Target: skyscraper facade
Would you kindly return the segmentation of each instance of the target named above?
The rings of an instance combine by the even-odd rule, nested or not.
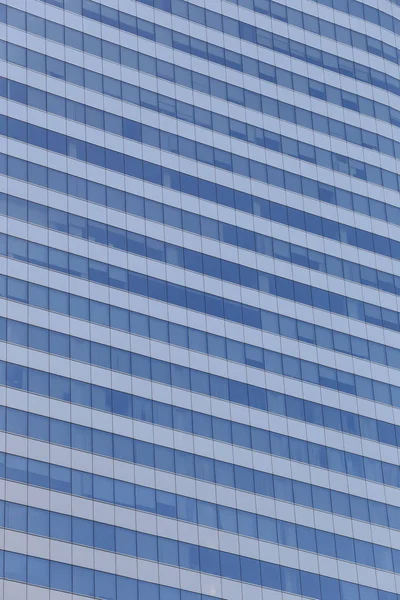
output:
[[[400,600],[400,195],[400,0],[0,0],[0,598],[6,600],[290,600]]]

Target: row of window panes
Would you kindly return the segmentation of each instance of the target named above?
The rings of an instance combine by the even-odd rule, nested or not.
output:
[[[386,12],[380,10],[368,4],[355,0],[313,0],[316,2],[359,18],[399,34],[400,32],[400,21]],[[229,2],[263,14],[269,14],[273,12],[273,17],[291,24],[289,17],[289,11],[293,10],[280,5],[280,11],[275,7],[276,3],[271,0],[226,0]],[[151,0],[139,0],[146,4],[153,5]],[[60,6],[61,0],[54,0],[53,4]],[[155,2],[161,3],[166,2],[166,0],[155,0]],[[395,0],[396,4],[400,4],[399,0]],[[177,0],[179,4],[183,0]]]
[[[134,485],[128,483],[59,466],[21,457],[16,455],[0,453],[0,476],[6,476],[8,480],[21,482],[106,502],[130,507],[133,501]],[[314,579],[313,587],[301,590],[295,587],[287,588],[284,584],[284,579],[279,572],[280,567],[274,564],[216,551],[186,543],[183,548],[184,552],[179,557],[180,567],[192,569],[214,575],[235,579],[239,576],[241,581],[276,589],[282,589],[294,593],[305,594],[309,597],[324,600],[330,599],[335,600],[340,597],[338,580],[330,579],[330,586],[319,588]],[[369,591],[359,596],[357,586],[348,589],[353,592],[351,596],[343,595],[344,600],[358,598],[370,600],[370,588],[365,588]],[[260,568],[262,572],[268,567],[269,579],[260,579]],[[388,595],[381,597],[385,600],[398,600],[398,595]],[[236,569],[225,568],[232,564],[228,557],[234,562]],[[289,569],[296,572],[298,577],[301,572]],[[204,561],[200,560],[200,556],[205,557]],[[145,558],[153,559],[149,555]],[[152,560],[159,560],[158,556]],[[274,578],[270,577],[272,571]]]
[[[0,578],[42,587],[104,600],[214,600],[216,598],[206,595],[138,580],[97,570],[82,567],[13,552],[0,550]]]
[[[106,130],[132,140],[208,164],[265,182],[269,180],[266,167],[261,168],[261,163],[202,143],[131,120],[90,108],[80,104],[79,108],[74,106],[72,115],[80,113],[79,121],[86,123],[86,114],[89,113],[88,125],[93,121]],[[256,138],[256,143],[268,149],[335,171],[391,188],[396,190],[400,184],[395,173],[349,157],[339,154],[269,131],[257,128],[253,133]],[[87,160],[84,145],[73,138],[34,126],[28,126],[28,135],[30,143],[47,147],[51,137],[58,137],[58,141],[53,140],[52,150],[64,153],[81,160]],[[10,136],[16,135],[18,139],[26,139],[23,130],[27,125],[23,122],[3,116],[1,126],[3,136],[10,130]],[[43,138],[41,144],[35,139],[34,130]],[[92,110],[96,112],[94,119],[89,116]],[[35,97],[35,108],[37,105],[37,98]],[[64,106],[66,100],[61,99]],[[242,138],[240,132],[237,137]],[[257,138],[258,133],[261,137]]]
[[[177,407],[170,407],[165,404],[102,387],[96,386],[97,395],[92,394],[91,386],[75,380],[71,381],[63,377],[39,384],[36,391],[63,400],[106,411],[203,436],[263,451],[270,447],[267,441],[262,441],[263,433],[257,429],[243,424],[233,424],[225,420]],[[248,386],[248,393],[243,397],[241,393],[244,384],[231,381],[229,388],[230,393],[227,399],[234,403],[248,405],[255,408],[352,434],[395,446],[400,444],[400,430],[399,426],[298,398],[270,390]],[[28,381],[20,377],[13,382],[19,388],[27,389]],[[5,363],[0,363],[3,373],[2,383],[7,382]],[[71,384],[75,392],[72,396]],[[39,373],[38,380],[42,379]]]
[[[272,519],[227,507],[141,486],[136,484],[130,496],[134,503],[128,506],[135,509],[187,521],[209,527],[217,528],[247,536],[296,546],[297,542],[290,543],[270,532],[276,531]],[[4,407],[1,408],[2,428],[9,432],[67,446],[88,450],[87,443],[84,443],[84,432],[80,426],[30,413],[25,413],[11,408],[7,409],[7,427],[4,427]],[[152,401],[136,397],[134,405],[134,418],[157,423],[171,427],[172,422],[182,431],[183,409],[174,407],[174,421],[171,407],[156,402],[154,407],[151,406]],[[362,500],[331,490],[334,512],[353,518],[366,518],[369,522],[368,509]],[[400,510],[394,507],[372,502],[373,513],[371,521],[383,526],[400,529]],[[193,430],[195,434],[211,435],[211,419],[201,413],[193,413]],[[93,430],[93,437],[90,446],[98,453],[103,454],[102,443],[107,448],[110,444],[103,432]],[[127,444],[122,437],[114,435],[114,456],[118,459],[126,460]],[[304,504],[304,499],[307,495],[300,482],[293,482],[295,503],[299,498]],[[356,511],[360,506],[364,508],[359,516]],[[7,527],[16,528],[8,522]],[[289,539],[297,539],[290,534]],[[98,386],[93,386],[94,392]],[[154,410],[154,417],[150,411]],[[129,453],[133,456],[133,450]]]
[[[175,406],[174,411],[162,403],[157,403],[151,412],[148,400],[135,397],[133,417],[143,421],[150,422],[200,435],[228,443],[232,443],[259,451],[360,477],[364,477],[396,486],[400,485],[396,480],[397,466],[372,459],[363,459],[358,455],[327,447],[288,436],[215,418],[210,418],[200,413],[185,412]],[[162,446],[149,446],[149,457],[155,453],[155,463],[149,458],[143,463],[143,444],[124,437],[82,426],[37,416],[31,420],[28,428],[28,414],[9,408],[7,421],[4,407],[0,407],[0,421],[1,429],[16,434],[53,442],[87,452],[92,452],[113,458],[141,464],[147,464],[192,477],[204,475],[203,471],[211,473],[213,469],[209,459],[171,450]],[[7,382],[5,368],[1,375],[1,384]],[[119,405],[124,400],[119,396]]]
[[[262,319],[263,313],[260,309],[179,285],[105,263],[11,236],[0,234],[0,254],[4,256],[54,270],[101,284],[128,291],[187,308],[262,329]],[[399,315],[395,312],[300,283],[263,273],[263,281],[267,281],[267,277],[271,278],[270,286],[262,291],[332,312],[398,331],[399,327]],[[374,399],[373,391],[367,391],[368,387],[363,386],[363,396]],[[390,394],[384,393],[382,388],[383,402],[390,403]]]
[[[139,70],[186,87],[227,100],[253,110],[262,112],[263,100],[269,98],[260,94],[167,62],[127,48],[118,46],[122,65],[132,69]],[[270,65],[266,65],[267,69],[262,72],[258,71],[250,73],[257,77],[275,84],[343,107],[390,123],[396,126],[400,125],[400,112],[392,107],[304,76]],[[122,97],[122,81],[108,77],[102,77],[99,73],[88,71],[80,67],[40,53],[32,51],[17,45],[1,41],[0,48],[0,57],[9,61],[49,75],[61,79],[68,78],[72,83],[83,85],[84,78],[87,87],[117,97]],[[129,84],[125,84],[125,93],[128,98]],[[107,60],[118,58],[110,54]]]
[[[399,316],[397,312],[328,291],[239,264],[138,234],[127,232],[127,252],[171,265],[252,289],[305,304],[398,331],[399,327]],[[130,282],[133,272],[67,252],[0,233],[0,254],[20,260],[27,260],[45,268],[49,268],[73,275],[90,279],[105,285],[111,285],[132,291]],[[233,319],[228,316],[230,320],[238,321],[238,315]],[[109,283],[114,279],[117,283]]]
[[[385,90],[400,96],[400,80],[384,72],[297,41],[260,28],[256,28],[243,22],[237,22],[239,29],[239,38],[268,49],[357,80]],[[132,17],[136,22],[131,30],[135,35],[224,66],[268,81],[274,81],[276,77],[276,67],[270,64],[222,47],[136,17]],[[131,66],[133,62],[127,63],[126,58],[130,50],[113,43],[23,11],[0,4],[0,20],[11,26],[97,56],[106,60],[121,63],[125,53],[125,66]]]
[[[176,171],[168,170],[165,174],[165,169],[159,165],[97,145],[6,116],[0,114],[0,134],[19,141],[57,153],[129,176],[146,180],[162,186],[165,179],[183,177],[194,184],[194,190],[204,181],[192,176],[180,174]],[[275,208],[277,213],[304,216],[301,222],[303,230],[321,235],[396,259],[400,258],[400,242],[389,238],[331,220],[326,219],[279,204],[268,202],[269,214]],[[286,188],[286,175],[290,178],[290,173],[262,164],[265,182],[273,185],[281,183]],[[211,165],[211,160],[200,157],[200,161]],[[21,172],[20,178],[27,178],[26,169]],[[60,182],[58,188],[63,192],[63,182]],[[208,147],[204,146],[201,152],[205,154]],[[9,162],[21,160],[9,157]],[[64,188],[68,176],[64,173]],[[162,136],[159,147],[163,147]],[[138,142],[143,136],[138,135]],[[36,172],[42,172],[39,167]],[[174,187],[180,185],[176,183]]]
[[[221,345],[219,336],[208,334],[209,340],[204,332],[165,321],[95,301],[68,294],[30,283],[28,300],[28,283],[7,277],[0,275],[0,296],[28,303],[32,306],[36,306],[126,331],[191,349],[216,355],[216,351],[211,344],[213,339],[217,345]],[[264,394],[258,389],[256,395],[249,391],[244,398],[237,393],[228,399],[233,402],[287,416],[395,446],[400,444],[400,426],[330,407],[266,389]],[[132,417],[134,413],[131,395],[114,392],[117,397],[113,402],[111,390],[103,390],[93,407],[123,414]],[[155,420],[155,423],[181,429],[200,435],[211,435],[212,428],[208,427],[201,431],[192,424],[191,410],[179,409],[179,425],[163,417],[161,421]],[[221,440],[239,443],[229,432],[229,426],[226,422]],[[281,335],[287,335],[286,324],[296,320],[281,316]],[[74,401],[86,405],[88,401],[91,407],[89,390],[86,397],[82,392]],[[251,428],[242,424],[241,429],[247,432],[242,439],[251,440]],[[142,397],[142,402],[148,406],[148,401]],[[252,447],[250,441],[242,444]],[[279,330],[271,328],[276,334]],[[265,313],[276,317],[273,313]],[[69,392],[66,397],[70,401]],[[164,413],[168,409],[163,407]]]
[[[0,296],[70,316],[132,333],[139,333],[144,336],[206,353],[215,354],[216,350],[211,343],[214,338],[221,347],[220,337],[194,329],[137,313],[103,303],[31,283],[0,275]],[[229,395],[230,401],[287,416],[392,445],[400,445],[400,426],[334,408],[265,389],[264,392],[258,388],[243,396],[239,393]],[[321,346],[352,354],[360,350],[360,345],[356,342],[365,342],[378,349],[381,345],[287,317],[263,310],[262,329],[309,343],[317,343]],[[99,402],[95,403],[94,407],[123,414],[129,416],[133,416],[132,399],[130,395],[119,393],[115,408],[112,398],[112,393],[109,389],[107,393],[108,400],[103,400],[104,393],[99,395]],[[181,428],[194,433],[191,419],[181,416]],[[353,349],[348,351],[346,338],[354,344]],[[306,331],[311,335],[312,330],[317,338],[303,337]],[[80,402],[86,404],[85,395],[80,393]],[[333,345],[329,347],[327,340],[333,340]],[[183,414],[192,414],[183,409]],[[70,396],[68,392],[66,397],[70,402]],[[90,399],[90,391],[86,393]]]
[[[209,572],[208,562],[205,558],[208,553],[205,547],[184,544],[183,549],[179,541],[108,524],[9,502],[0,501],[0,526],[5,528],[111,552],[196,570]],[[400,572],[400,550],[395,549],[337,534],[267,517],[258,516],[258,523],[260,530],[260,538],[268,542],[293,547],[297,549],[388,571]],[[231,571],[223,576],[235,579],[241,578],[241,556],[236,556],[237,576]],[[194,561],[193,566],[188,566],[187,556]],[[182,563],[182,550],[187,559]],[[223,558],[214,555],[217,560]]]
[[[281,140],[289,139],[250,124],[198,107],[135,86],[136,97],[131,96],[131,102],[138,105],[211,130],[263,147],[282,152]],[[0,77],[0,95],[14,101],[77,121],[89,126],[99,128],[132,139],[132,128],[135,124],[130,120],[72,100],[64,98],[12,80]],[[400,159],[400,143],[392,139],[328,117],[271,98],[263,103],[263,112],[277,118],[365,147]],[[395,214],[400,211],[397,207],[393,207]],[[284,151],[290,150],[287,143]],[[310,160],[308,155],[303,160]]]
[[[282,572],[286,568],[270,563],[186,543],[179,542],[178,561],[180,567],[267,587],[304,595],[321,600],[342,598],[345,600],[357,598],[371,600],[372,587],[363,592],[354,583],[346,590],[346,594],[342,597],[338,579],[321,578],[330,582],[325,585],[321,579],[322,589],[320,586],[317,575],[312,575],[311,580],[314,584],[310,587],[299,587],[301,574],[306,572],[288,568],[290,574],[289,580],[297,584],[288,586]],[[0,453],[0,475],[6,474],[7,479],[60,491],[80,495],[130,507],[131,495],[134,489],[132,484],[95,475],[9,454]],[[146,543],[154,536],[144,537],[148,534],[142,534],[143,550],[146,554],[141,557],[150,560],[160,561],[157,545]],[[386,592],[384,596],[374,596],[385,600],[399,600],[399,595]],[[167,561],[169,555],[168,551],[162,558]],[[263,577],[266,572],[268,577]]]
[[[224,339],[204,332],[112,306],[33,284],[0,275],[0,296],[27,303],[74,317],[97,323],[191,349],[215,355],[218,347]],[[282,414],[298,419],[393,445],[400,444],[400,430],[399,426],[344,411],[268,390],[264,394],[259,391],[255,394],[249,392],[244,399],[239,393],[229,398],[231,401]],[[271,326],[269,330],[287,336],[291,333],[294,338],[293,328],[300,325],[293,319],[266,312],[264,314]],[[123,395],[126,404],[123,414],[133,416],[131,395]],[[193,432],[192,420],[181,416],[181,428]],[[112,403],[110,395],[109,403],[101,401],[97,408],[111,410]],[[222,357],[229,358],[226,350]],[[185,409],[182,414],[192,414]],[[346,334],[337,334],[339,339]],[[264,329],[268,329],[268,323],[265,323]],[[313,324],[303,323],[313,328]],[[217,347],[213,348],[213,339]]]
[[[183,175],[186,185],[177,178],[177,172],[114,152],[112,156],[118,155],[122,162],[130,161],[130,165],[143,165],[138,175],[145,180],[176,189],[183,190],[219,204],[231,205],[234,209],[245,210],[245,201],[248,201],[247,211],[267,219],[390,257],[400,258],[400,242],[389,238],[264,199],[254,197],[243,192],[237,192],[223,186],[215,185],[191,176]],[[73,193],[75,188],[79,196],[97,203],[143,216],[143,198],[82,179],[72,177],[71,181],[77,182],[74,186],[67,185],[66,174],[63,174],[65,183],[61,180],[55,189]],[[217,234],[214,220],[202,217],[203,228],[200,224],[200,217],[185,211],[187,227],[192,227],[192,231],[230,243],[239,244],[237,237],[241,238],[243,247],[267,254],[269,238],[228,224],[219,225],[222,231]],[[36,127],[17,120],[8,120],[9,127],[4,127],[2,132],[13,136],[17,139],[40,144],[60,151],[64,148],[68,152],[67,144],[72,146],[70,154],[75,155],[83,143],[85,148],[90,147],[90,153],[103,153],[103,148],[82,142],[73,138],[66,138],[54,132]],[[347,261],[346,277],[364,284],[370,279],[372,286],[377,277],[376,287],[392,293],[398,293],[392,275],[369,269],[362,278],[357,264]],[[269,167],[273,186],[282,182],[282,187],[289,187],[292,182],[290,174]],[[173,226],[182,226],[176,208],[164,207],[164,222]],[[151,214],[161,213],[160,205],[153,201],[146,200],[146,205],[150,207],[147,212]],[[315,182],[315,192],[323,194],[329,192],[322,185]],[[343,270],[332,266],[330,272],[343,278]],[[324,262],[317,252],[313,252],[313,261],[320,263]],[[279,173],[287,174],[281,182],[275,180]],[[295,246],[297,256],[305,250]],[[286,253],[281,248],[279,258],[284,258]],[[37,173],[44,172],[38,164],[35,169]],[[26,167],[21,172],[20,179],[26,174]],[[107,163],[106,158],[102,158],[102,167]],[[317,270],[326,270],[321,263]],[[305,259],[299,258],[299,264],[304,264]],[[160,170],[159,181],[154,180]],[[189,182],[193,184],[193,189],[189,190]],[[87,158],[86,150],[81,158]],[[197,218],[199,225],[193,222]],[[226,198],[229,193],[231,199]]]
[[[131,120],[125,120],[123,133],[126,138],[196,161],[260,181],[274,185],[274,178],[271,174],[271,168],[262,162],[251,159],[156,128]],[[129,159],[128,155],[88,143],[82,140],[13,118],[0,115],[0,134],[8,136],[43,148],[119,172],[126,172],[126,164]],[[339,154],[268,131],[265,143],[269,149],[307,162],[394,190],[400,191],[400,174]]]
[[[349,14],[394,32],[399,35],[400,31],[400,20],[381,10],[358,0],[313,0],[316,2],[335,9]],[[263,0],[255,0],[255,2],[263,2]],[[243,0],[246,2],[250,2],[251,0]],[[227,0],[231,2],[233,0]]]
[[[19,322],[0,318],[0,340],[75,360],[129,374],[164,384],[218,397],[222,395],[223,399],[229,400],[229,390],[236,382],[228,379],[211,375],[202,371],[192,369],[90,341]],[[281,434],[260,430],[255,428],[252,432],[253,441],[248,440],[250,447],[282,457],[300,461],[322,468],[329,469],[393,486],[400,487],[400,467],[393,464],[294,438]],[[189,470],[180,474],[195,477],[193,457],[183,462],[190,464]],[[286,375],[293,377],[292,364],[300,360],[289,357],[291,361],[286,361],[287,368]],[[208,472],[213,472],[213,460],[203,458],[203,468]],[[92,452],[91,429],[87,430],[86,450]],[[332,369],[315,365],[321,374],[320,378]],[[172,459],[167,458],[168,450],[163,447],[163,459],[168,465]],[[0,378],[5,386],[7,376],[4,368]],[[213,393],[212,386],[219,383],[220,389]],[[265,351],[269,354],[280,356],[277,352]],[[103,453],[108,445],[104,444]],[[130,455],[129,451],[126,458],[128,461]],[[248,475],[252,482],[254,477]],[[114,450],[110,449],[111,456]],[[254,482],[252,486],[254,492]]]
[[[400,293],[400,277],[381,271],[301,246],[206,217],[141,197],[130,195],[130,213],[151,220],[219,241],[331,275],[396,294]],[[135,234],[126,230],[36,203],[14,196],[0,193],[0,213],[4,215],[98,243],[127,251],[134,245]],[[346,233],[349,228],[353,243],[359,240],[366,245],[367,239],[372,247],[379,246],[381,238],[400,253],[400,245],[397,241],[377,236],[378,240],[374,244],[376,235],[347,225],[337,224],[337,228],[329,225],[332,221],[326,220],[328,224],[321,229],[329,235],[325,237],[341,240],[346,239]],[[155,248],[158,240],[145,236]],[[306,228],[310,220],[306,216],[304,224]]]
[[[287,478],[269,474],[263,474],[256,471],[255,490],[257,494],[360,520],[400,530],[400,508],[380,502],[302,482]],[[103,395],[107,390],[93,384],[89,384],[14,364],[0,362],[1,385],[4,385],[4,371],[6,367],[6,384],[8,388],[21,389],[34,393],[53,397],[65,401],[69,401],[106,410],[107,400]],[[130,499],[135,497],[135,486],[129,483],[113,480],[95,475],[84,474],[79,471],[73,471],[71,476],[65,474],[71,471],[62,467],[52,466],[52,472],[58,471],[58,482],[71,481],[72,487],[60,487],[62,483],[52,484],[51,489],[85,496],[88,490],[93,490],[93,481],[96,480],[95,490],[106,486],[114,485],[114,491],[96,495],[95,499],[114,503],[135,508],[136,504]],[[29,472],[28,484],[49,487],[48,477],[32,479],[34,473],[48,473],[49,464],[31,460],[29,465],[36,464]],[[176,501],[180,506],[178,518],[191,521],[195,518],[193,505],[189,506],[191,499],[178,500],[181,496]],[[14,461],[14,466],[7,471],[7,478],[27,482],[26,475],[17,469],[16,465],[21,464],[21,457],[8,457],[10,461]],[[125,416],[126,407],[122,393],[113,391],[113,407],[116,413]],[[219,468],[219,484],[224,485],[229,484],[229,480]],[[140,504],[140,509],[153,512],[153,500],[148,506]],[[139,492],[147,497],[150,493],[147,488],[146,492]],[[170,494],[169,499],[171,503],[176,502]],[[147,455],[147,462],[152,459],[152,455]],[[141,416],[134,413],[135,418]],[[186,514],[182,506],[186,506]]]
[[[0,427],[4,431],[62,445],[86,452],[91,452],[116,459],[166,470],[187,476],[215,482],[218,469],[215,460],[157,445],[149,444],[111,433],[42,416],[28,414],[14,409],[6,409],[0,406]],[[395,465],[343,451],[284,435],[215,418],[211,420],[199,413],[192,413],[189,417],[197,422],[193,424],[194,434],[209,434],[211,439],[232,443],[270,454],[306,463],[311,465],[377,481],[399,487],[400,483],[399,469]],[[254,483],[246,483],[246,479],[254,481],[256,471],[226,464],[231,473],[230,486],[248,490],[249,484],[254,489]],[[171,411],[162,403],[157,403],[153,410],[163,426],[172,427]],[[138,415],[139,420],[150,422],[150,411],[144,412],[149,403],[136,397],[134,416]],[[184,418],[184,413],[175,407],[175,417],[176,429],[185,430],[180,423]],[[3,372],[0,381],[5,384],[6,376]],[[148,457],[144,456],[147,447]],[[207,431],[207,423],[211,430]]]
[[[172,303],[176,303],[175,298],[182,293],[202,298],[204,306],[206,297],[203,292],[192,291],[188,288],[146,276],[98,261],[17,238],[0,234],[0,254],[17,260],[21,260],[68,274],[88,279],[104,285],[108,285],[150,297],[155,295],[149,288],[158,287],[157,299],[167,301],[172,297]],[[295,377],[314,384],[321,385],[346,393],[355,394],[389,404],[396,402],[397,387],[356,375],[277,353],[264,350],[265,368],[270,371]],[[372,312],[361,301],[355,300],[273,275],[262,273],[263,280],[267,283],[271,279],[268,289],[261,288],[261,291],[341,314],[348,315],[353,306],[358,310],[360,305],[367,312]],[[111,361],[109,350],[95,353],[100,367],[110,365],[114,360],[124,372],[130,372],[131,366],[128,354],[121,350],[114,349],[115,355]],[[211,296],[210,300],[219,299],[219,307],[229,307],[227,316],[229,320],[242,322],[243,318],[242,313],[243,305],[217,297]],[[192,263],[198,259],[189,254],[191,262],[186,263],[187,268],[194,270]],[[250,313],[255,313],[260,320],[260,309],[250,308]],[[377,312],[380,316],[380,307],[376,306]],[[235,313],[232,319],[230,312]],[[167,380],[171,377],[166,374]],[[394,313],[398,319],[398,313]],[[86,356],[85,350],[82,356]],[[208,382],[204,389],[208,388]]]
[[[51,309],[61,313],[113,327],[141,335],[154,336],[164,341],[259,368],[264,368],[264,361],[260,347],[227,340],[223,337],[206,333],[180,325],[168,325],[168,322],[152,318],[149,322],[147,317],[119,308],[111,307],[105,303],[93,301],[85,300],[77,296],[71,296],[67,292],[51,290]],[[309,343],[396,368],[400,365],[399,357],[400,349],[361,338],[267,311],[262,310],[260,329]],[[5,276],[0,276],[1,286],[1,295],[20,301],[33,304],[45,308],[49,308],[49,289],[42,286],[31,287],[30,297],[28,300],[28,284],[13,280],[8,293]],[[40,205],[34,205],[29,221],[38,224],[39,219],[45,215],[47,208]],[[59,231],[64,229],[56,226],[59,211],[49,208],[50,227]],[[69,220],[70,228],[66,231],[73,235],[83,218],[73,215]],[[90,236],[90,226],[84,238],[99,241],[98,237],[103,234],[101,227]],[[7,214],[14,217],[23,215],[11,210]],[[63,225],[69,222],[63,219],[58,224]],[[36,206],[44,209],[35,212]],[[119,248],[118,244],[110,244]]]
[[[8,282],[6,276],[0,274],[0,295],[15,300],[110,327],[153,338],[194,350],[217,356],[263,369],[264,362],[261,347],[239,342],[232,342],[224,337],[206,333],[202,331],[143,315],[104,303],[83,298],[60,291],[10,278]],[[347,354],[359,358],[398,369],[400,364],[399,355],[400,351],[396,348],[309,323],[262,309],[259,329],[300,341]]]
[[[136,580],[121,576],[63,563],[7,551],[0,550],[0,577],[10,580],[106,600],[195,600],[199,599],[216,600],[207,596]],[[199,547],[179,542],[179,550],[184,564],[191,565],[202,564],[203,572],[214,575],[218,564],[218,572],[224,577],[232,576],[237,580],[241,569],[245,581],[252,584],[296,594],[307,594],[307,597],[320,600],[398,600],[400,595],[328,577],[243,557],[236,557],[229,553]],[[166,543],[162,553],[168,558],[169,544]],[[192,547],[197,550],[197,554],[193,554]],[[217,556],[218,563],[213,562]]]
[[[377,39],[334,23],[283,5],[272,0],[258,0],[260,12],[270,17],[322,36],[376,55],[397,64],[400,60],[400,52],[397,48]],[[266,31],[252,25],[202,7],[183,0],[137,0],[142,3],[200,24],[209,28],[221,31],[228,35],[236,36],[263,46],[265,42]],[[122,30],[135,34],[138,27],[136,17],[90,0],[77,0],[73,2],[66,0],[41,0],[49,4],[74,12],[83,16]],[[400,0],[395,0],[400,4]]]
[[[97,192],[90,194],[90,188],[81,197],[96,203],[143,216],[146,209],[146,217],[177,227],[182,227],[179,214],[186,215],[186,227],[191,227],[193,232],[215,238],[214,228],[205,226],[215,221],[201,216],[203,227],[193,221],[198,215],[167,206],[163,209],[162,204],[103,185],[87,182],[84,187],[94,187]],[[116,126],[120,117],[32,88],[0,77],[0,96],[9,98],[74,120],[121,134],[123,130]],[[305,212],[289,207],[284,208],[289,212],[286,217],[279,214],[279,208],[282,212],[282,205],[231,190],[232,198],[236,194],[243,197],[241,205],[232,200],[231,206],[241,210],[245,210],[244,198],[248,198],[249,211],[268,219],[304,229]],[[386,220],[395,224],[400,225],[400,209],[359,195],[348,192],[338,204],[348,209],[352,209],[375,218]],[[369,233],[361,230],[357,238],[357,229],[342,224],[343,232],[341,236],[335,235],[332,221],[313,215],[313,221],[305,224],[310,232],[351,244],[362,244],[362,236]],[[326,187],[321,183],[315,195],[319,194],[324,202],[335,203],[329,194],[330,186]],[[373,237],[368,243],[361,246],[368,250],[375,249],[379,252],[379,246],[385,245],[384,238],[377,236],[377,245],[373,241]],[[396,293],[384,279],[377,285],[392,293]],[[247,230],[234,228],[244,236],[252,233]],[[255,250],[256,244],[247,241],[245,247]],[[225,204],[222,195],[218,194],[215,202]],[[160,216],[163,211],[172,215],[168,218],[167,214]],[[32,93],[32,98],[27,97],[27,91]],[[224,223],[224,228],[234,227]],[[205,199],[213,201],[211,197],[205,196]],[[216,186],[222,190],[223,186]],[[109,127],[106,123],[110,120]],[[256,208],[251,208],[254,203]]]
[[[129,103],[137,103],[137,88],[127,83],[101,75],[44,55],[23,48],[12,44],[0,41],[0,59],[8,57],[8,61],[28,68],[99,92],[105,95],[120,98]],[[270,184],[326,202],[337,205],[379,218],[385,218],[398,224],[396,208],[379,201],[301,176],[278,169],[273,169],[275,176],[271,178]],[[204,193],[211,196],[210,201],[215,195],[217,187],[224,187],[207,182],[208,191]],[[237,206],[241,210],[249,211],[249,203],[247,199],[243,206]],[[192,185],[188,193],[197,194],[196,187]],[[248,95],[254,92],[246,92],[246,104],[252,101]],[[189,80],[183,81],[177,82],[187,86]],[[198,91],[206,91],[201,83]],[[216,90],[211,90],[212,95],[219,96]],[[232,200],[225,199],[226,204],[232,203]],[[260,105],[256,110],[262,110],[260,97]],[[144,61],[142,70],[146,71]],[[162,72],[156,75],[162,78]],[[164,185],[171,186],[167,181]],[[233,197],[232,190],[228,191]],[[242,195],[251,198],[248,194]],[[172,174],[173,170],[167,170]]]

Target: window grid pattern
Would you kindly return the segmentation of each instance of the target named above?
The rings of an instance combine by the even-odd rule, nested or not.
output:
[[[0,533],[0,597],[84,597],[103,600],[276,600],[289,596],[314,600],[400,600],[400,464],[400,341],[399,142],[400,112],[394,99],[400,95],[398,0],[373,5],[359,0],[316,0],[289,6],[282,0],[227,0],[206,8],[193,0],[15,0],[0,3]]]

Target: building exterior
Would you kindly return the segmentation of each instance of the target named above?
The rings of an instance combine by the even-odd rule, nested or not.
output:
[[[66,600],[79,597],[112,600],[398,600],[400,596],[400,302],[400,170],[400,37],[400,1],[390,0],[0,0],[0,599]]]

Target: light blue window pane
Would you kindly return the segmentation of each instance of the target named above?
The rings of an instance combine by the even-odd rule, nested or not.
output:
[[[112,480],[105,477],[97,476],[97,475],[93,477],[93,494],[96,499],[112,503],[114,500],[114,493],[113,484]]]
[[[5,554],[4,573],[6,578],[12,580],[22,582],[27,582],[27,558],[25,555],[19,554],[12,552],[8,552]]]
[[[184,520],[191,522],[197,522],[197,504],[195,500],[191,498],[180,496],[178,496],[177,501],[177,506],[178,518]]]
[[[67,541],[71,541],[72,537],[72,531],[71,529],[72,521],[70,516],[59,513],[52,513],[50,516],[50,535],[56,539]]]
[[[23,506],[23,505],[7,503],[5,510],[5,526],[8,528],[22,531],[26,530],[27,524],[27,507]]]
[[[33,534],[40,535],[47,537],[50,535],[50,524],[49,515],[47,511],[39,509],[32,507],[28,507],[28,531]]]
[[[89,569],[84,568],[77,566],[73,566],[73,589],[74,593],[90,596],[94,596],[94,579],[93,572]]]
[[[72,566],[52,561],[50,563],[50,587],[54,589],[68,592],[72,592]]]
[[[115,575],[110,574],[99,571],[95,571],[95,593],[97,597],[106,600],[116,600],[116,579]]]
[[[39,586],[44,587],[48,587],[50,580],[50,573],[49,562],[46,560],[29,556],[27,560],[27,580],[30,584]]]
[[[150,600],[159,600],[159,586],[154,584],[142,581],[138,581],[138,598],[147,598]]]
[[[160,562],[172,565],[177,566],[179,565],[178,552],[178,542],[174,540],[170,540],[162,538],[159,538],[158,543],[158,555]]]
[[[160,600],[181,600],[182,596],[180,590],[164,586],[160,586],[159,590],[160,596]],[[185,594],[184,590],[182,593]]]
[[[138,600],[138,583],[136,580],[130,579],[126,577],[121,576],[117,576],[117,597],[128,598],[132,600]]]
[[[72,519],[72,541],[75,543],[84,545],[89,546],[93,545],[94,541],[94,527],[92,522],[88,520],[74,517]],[[96,546],[102,547],[101,544],[101,539],[97,539],[101,536],[99,535],[95,539]]]
[[[157,539],[150,535],[142,533],[137,533],[137,547],[138,557],[145,559],[150,560],[156,561],[158,558]]]

